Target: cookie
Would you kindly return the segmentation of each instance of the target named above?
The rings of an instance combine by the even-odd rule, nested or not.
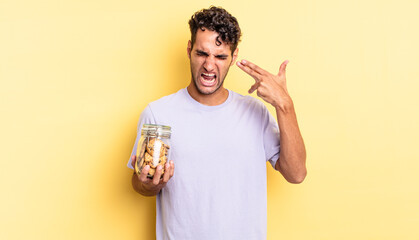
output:
[[[143,140],[139,142],[137,146],[136,157],[137,160],[143,158],[144,154],[146,150],[146,141]]]
[[[141,169],[147,165],[149,165],[150,169],[147,177],[152,178],[154,175],[157,169],[158,164],[162,166],[162,177],[164,173],[164,167],[167,162],[168,150],[170,146],[166,144],[161,140],[154,137],[150,137],[142,143],[141,148],[144,150],[137,150],[137,154],[142,157],[142,161],[140,163]]]
[[[145,152],[144,156],[144,160],[146,164],[151,164],[153,163],[153,159],[152,155],[151,155],[147,152]]]

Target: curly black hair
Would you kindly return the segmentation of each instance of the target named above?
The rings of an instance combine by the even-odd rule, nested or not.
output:
[[[211,7],[207,9],[203,9],[193,14],[189,21],[189,25],[191,33],[191,42],[192,48],[194,44],[196,39],[196,35],[198,28],[204,31],[206,29],[217,32],[219,35],[216,39],[217,46],[221,45],[221,44],[221,40],[223,42],[230,45],[231,53],[233,54],[240,40],[241,32],[237,19],[229,13],[224,9],[220,7],[211,6]],[[220,42],[219,38],[221,38]]]

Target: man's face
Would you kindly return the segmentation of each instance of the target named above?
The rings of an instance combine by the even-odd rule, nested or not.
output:
[[[219,35],[217,32],[206,29],[203,31],[198,29],[195,42],[192,49],[191,42],[190,40],[188,44],[188,53],[190,61],[192,80],[196,89],[200,94],[209,95],[217,92],[223,84],[223,82],[228,72],[229,68],[234,62],[237,57],[238,48],[232,57],[230,46],[223,42],[218,47],[216,44],[216,39]]]

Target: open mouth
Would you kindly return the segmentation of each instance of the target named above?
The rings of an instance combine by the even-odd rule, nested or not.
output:
[[[216,75],[212,73],[202,73],[200,77],[201,84],[206,87],[211,87],[216,85]]]

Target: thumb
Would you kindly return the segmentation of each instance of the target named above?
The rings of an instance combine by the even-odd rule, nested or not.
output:
[[[289,62],[289,60],[285,60],[280,66],[278,75],[282,75],[285,74],[286,70],[286,67]]]
[[[134,154],[131,158],[131,164],[134,169],[135,167],[136,157]]]

